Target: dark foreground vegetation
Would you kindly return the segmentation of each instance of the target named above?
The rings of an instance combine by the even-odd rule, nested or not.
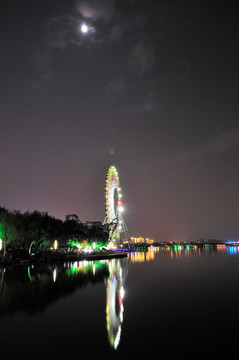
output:
[[[62,252],[76,249],[76,246],[84,248],[92,246],[96,250],[108,245],[109,234],[109,230],[107,226],[100,223],[101,222],[86,224],[80,222],[77,216],[73,217],[66,217],[66,221],[52,217],[46,212],[41,212],[37,211],[21,213],[20,211],[10,211],[3,207],[0,207],[0,228],[1,250],[1,258],[5,257],[7,253],[17,257],[21,254],[27,254],[30,256],[38,254],[53,248],[55,240],[57,240],[57,248]]]

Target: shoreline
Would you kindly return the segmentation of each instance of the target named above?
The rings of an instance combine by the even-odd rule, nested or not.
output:
[[[37,254],[33,256],[19,256],[13,257],[12,255],[8,255],[4,258],[0,256],[0,266],[7,266],[30,265],[34,264],[35,265],[40,265],[52,263],[58,263],[66,261],[87,261],[104,260],[108,260],[116,258],[122,258],[128,256],[127,252],[123,251],[113,251],[109,252],[95,253],[88,254],[76,253],[63,253],[53,252],[49,253]]]

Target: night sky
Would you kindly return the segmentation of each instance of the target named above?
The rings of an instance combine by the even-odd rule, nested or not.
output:
[[[107,167],[113,163],[119,171],[125,210],[124,219],[132,236],[148,236],[158,240],[185,240],[193,238],[239,239],[239,86],[239,30],[236,3],[225,1],[135,0],[13,0],[1,3],[0,42],[0,153],[1,159],[0,206],[21,211],[33,210],[46,211],[53,216],[64,219],[66,214],[76,213],[82,221],[104,221],[104,184]],[[86,32],[81,31],[83,23],[87,28]]]

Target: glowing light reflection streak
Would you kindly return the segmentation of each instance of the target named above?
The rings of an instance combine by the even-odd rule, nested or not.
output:
[[[121,327],[123,320],[123,311],[124,313],[123,300],[125,291],[124,291],[122,279],[122,272],[119,261],[112,260],[109,265],[109,269],[110,273],[107,283],[106,298],[107,296],[106,305],[106,319],[108,336],[110,344],[116,350],[120,341],[121,331]]]

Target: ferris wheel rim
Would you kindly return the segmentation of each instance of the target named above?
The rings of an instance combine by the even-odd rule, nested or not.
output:
[[[106,219],[107,223],[111,224],[116,219],[118,219],[118,214],[120,210],[121,202],[121,196],[122,198],[118,172],[115,166],[111,164],[108,168],[106,176],[105,185],[105,207]],[[117,194],[117,203],[115,203],[115,190]]]

